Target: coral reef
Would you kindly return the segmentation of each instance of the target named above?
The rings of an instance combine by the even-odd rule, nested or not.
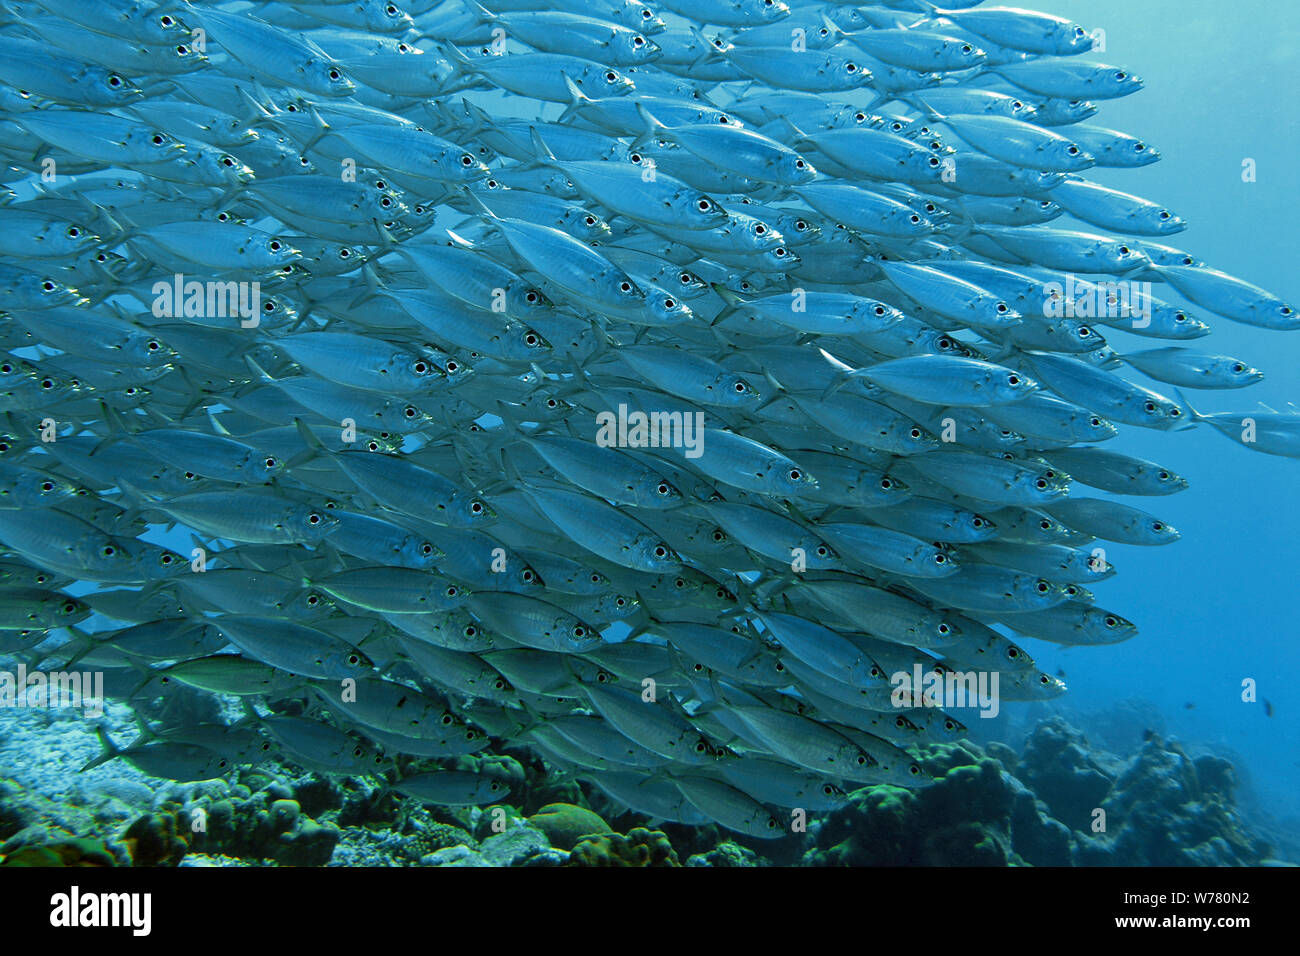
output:
[[[802,859],[807,865],[1036,865],[1228,866],[1260,864],[1270,853],[1269,845],[1248,831],[1233,803],[1235,773],[1229,762],[1210,756],[1190,759],[1180,746],[1151,732],[1141,750],[1127,761],[1091,747],[1084,736],[1058,717],[1040,723],[1027,739],[1022,755],[997,742],[985,749],[969,742],[931,746],[921,754],[926,767],[938,778],[933,786],[913,792],[883,785],[852,792],[849,805],[828,815],[809,829],[815,844]]]
[[[810,814],[807,832],[772,841],[750,839],[716,826],[648,828],[646,821],[568,779],[555,780],[532,755],[483,753],[458,759],[456,768],[499,777],[511,785],[510,802],[483,808],[426,806],[403,797],[378,777],[327,777],[269,764],[222,779],[183,784],[152,780],[119,760],[81,775],[50,765],[42,778],[0,779],[0,866],[592,866],[937,865],[1285,865],[1290,845],[1272,849],[1235,803],[1240,781],[1232,763],[1213,754],[1189,755],[1182,745],[1150,729],[1137,751],[1123,758],[1098,747],[1060,716],[1037,722],[1018,749],[999,740],[932,745],[916,753],[937,782],[915,791],[881,785],[854,791],[838,811]],[[78,766],[96,751],[69,735],[60,746]],[[32,716],[62,732],[70,725]]]
[[[625,835],[610,833],[581,840],[569,854],[568,866],[601,866],[605,867],[646,866],[680,866],[679,860],[668,837],[661,831],[639,827],[631,830]]]

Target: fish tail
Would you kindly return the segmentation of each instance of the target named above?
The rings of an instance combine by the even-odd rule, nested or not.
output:
[[[102,750],[101,754],[80,768],[80,772],[85,772],[120,756],[123,751],[118,748],[109,737],[102,726],[98,726],[95,731]]]
[[[665,125],[655,118],[645,106],[638,102],[635,108],[645,127],[642,133],[635,138],[631,144],[632,148],[641,148],[658,137],[660,130],[666,129]]]
[[[591,101],[573,81],[566,72],[561,71],[561,75],[564,81],[570,100],[557,122],[562,124],[568,122],[583,106]]]

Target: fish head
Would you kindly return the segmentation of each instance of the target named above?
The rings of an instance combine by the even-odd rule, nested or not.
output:
[[[478,497],[471,497],[463,503],[462,508],[458,499],[456,509],[459,513],[462,527],[473,527],[486,525],[495,521],[498,513],[486,502]]]
[[[652,285],[644,284],[645,306],[648,312],[653,315],[658,323],[666,325],[690,322],[696,317],[687,304],[681,298]]]
[[[1088,441],[1105,441],[1118,435],[1118,429],[1113,423],[1094,414],[1087,414],[1080,416],[1076,423],[1085,436],[1079,440]]]
[[[668,573],[676,570],[680,565],[680,558],[666,542],[653,533],[637,533],[628,549],[637,562],[637,566],[645,570],[661,573]]]
[[[415,24],[411,16],[390,0],[377,0],[377,2],[363,4],[368,29],[384,34],[401,34],[413,28]]]
[[[124,145],[133,148],[138,146],[150,162],[164,163],[188,152],[185,144],[175,137],[160,129],[144,127],[134,130],[127,136]]]
[[[1029,700],[1046,700],[1058,697],[1066,693],[1068,689],[1064,681],[1057,677],[1041,672],[1036,672],[1030,679],[1017,682],[1017,687]]]
[[[1053,52],[1057,55],[1066,55],[1085,52],[1094,48],[1095,38],[1083,27],[1077,23],[1065,21],[1054,25],[1046,38],[1054,47]]]
[[[1114,643],[1130,639],[1137,635],[1137,626],[1130,621],[1117,614],[1094,607],[1085,607],[1083,611],[1082,630],[1092,639],[1100,643]]]
[[[746,21],[758,24],[774,23],[786,19],[791,13],[789,6],[780,0],[739,0],[734,5],[744,17]]]
[[[610,237],[611,231],[609,224],[597,213],[578,205],[567,205],[562,212],[561,221],[556,224],[558,228],[594,245]]]
[[[1094,103],[1086,100],[1049,99],[1035,106],[1033,119],[1041,125],[1071,125],[1082,121],[1096,114],[1100,108]]]
[[[1135,140],[1125,144],[1123,150],[1132,164],[1141,166],[1153,164],[1161,159],[1162,155],[1158,149],[1140,140]]]
[[[647,38],[643,33],[637,32],[632,34],[618,33],[610,45],[618,51],[618,61],[628,63],[648,63],[658,58],[662,53],[662,48],[652,40]]]
[[[636,0],[613,0],[605,5],[609,17],[612,21],[630,29],[635,30],[646,36],[657,35],[667,30],[667,24],[653,10]],[[603,9],[601,16],[607,15]]]
[[[635,90],[635,84],[629,76],[612,67],[604,67],[594,64],[582,70],[575,82],[586,95],[594,99],[625,95]]]
[[[133,82],[117,72],[94,67],[81,72],[76,78],[78,85],[86,89],[88,101],[94,101],[110,106],[125,106],[145,96],[145,92]]]
[[[314,588],[309,588],[301,591],[290,598],[283,605],[283,610],[293,620],[310,620],[328,617],[338,610],[337,605],[327,594]]]
[[[653,283],[676,291],[678,295],[688,299],[698,298],[709,294],[711,286],[693,272],[675,266],[671,263],[666,263],[652,278]]]
[[[685,212],[693,222],[692,228],[713,229],[724,227],[731,219],[726,210],[713,199],[703,193],[688,188],[679,191],[669,200],[671,204]]]
[[[1053,170],[1076,172],[1092,167],[1096,164],[1096,159],[1073,142],[1054,140],[1044,151],[1046,160],[1050,162]]]
[[[172,4],[159,4],[140,22],[132,22],[132,30],[140,34],[154,44],[159,45],[194,42],[192,30],[178,17],[167,9]]]
[[[309,543],[320,541],[339,525],[339,519],[329,514],[327,508],[301,505],[290,505],[282,521],[283,527],[292,533],[296,539]]]
[[[1224,356],[1218,356],[1208,363],[1208,368],[1212,376],[1225,379],[1232,382],[1233,387],[1243,387],[1262,381],[1265,375],[1259,370],[1239,360]]]
[[[778,160],[773,171],[773,177],[774,181],[786,186],[796,186],[811,182],[816,179],[818,174],[812,163],[798,153],[791,153]]]
[[[1106,67],[1099,67],[1098,73],[1094,77],[1094,81],[1100,87],[1108,91],[1111,97],[1117,97],[1129,95],[1143,88],[1144,83],[1141,78],[1122,69]]]
[[[298,69],[302,77],[302,87],[319,95],[331,97],[350,97],[357,89],[356,83],[348,76],[340,63],[328,58],[312,58]]]
[[[151,580],[173,577],[190,571],[189,562],[179,554],[168,549],[150,545],[136,549],[134,554],[128,556],[128,560],[135,564],[141,573]],[[106,549],[101,547],[101,553],[107,556]]]

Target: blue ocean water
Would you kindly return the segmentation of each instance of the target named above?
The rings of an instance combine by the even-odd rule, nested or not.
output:
[[[1156,703],[1170,732],[1188,741],[1213,741],[1232,749],[1266,807],[1282,816],[1300,813],[1300,689],[1291,677],[1300,665],[1295,619],[1300,473],[1294,460],[1248,453],[1205,426],[1186,433],[1125,429],[1109,447],[1160,461],[1188,478],[1192,487],[1181,494],[1137,503],[1173,523],[1184,535],[1175,546],[1159,549],[1115,546],[1108,556],[1120,572],[1098,589],[1098,602],[1131,617],[1142,633],[1129,643],[1103,648],[1035,647],[1044,670],[1066,669],[1072,706],[1104,709],[1132,696]],[[1187,231],[1167,241],[1214,266],[1293,300],[1298,296],[1295,226],[1300,217],[1300,102],[1300,64],[1293,55],[1300,28],[1300,5],[1253,0],[1232,4],[1230,15],[1218,4],[1155,0],[1061,0],[1039,8],[1105,32],[1106,54],[1097,58],[1132,71],[1145,81],[1145,89],[1128,98],[1106,102],[1091,123],[1134,133],[1162,150],[1163,161],[1138,170],[1090,170],[1090,179],[1165,204],[1190,223]],[[1246,359],[1266,374],[1265,381],[1242,393],[1190,393],[1198,411],[1249,411],[1257,400],[1278,409],[1300,397],[1300,339],[1216,320],[1206,350]],[[1243,680],[1257,684],[1257,702],[1242,702]],[[1243,182],[1243,160],[1255,162],[1256,180]]]

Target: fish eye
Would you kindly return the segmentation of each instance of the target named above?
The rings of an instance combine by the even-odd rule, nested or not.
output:
[[[697,206],[701,212],[712,209],[712,203],[707,199],[702,199],[698,200]],[[686,281],[684,277],[688,274],[683,273],[683,281]]]
[[[630,282],[624,281],[619,284],[620,291],[627,293],[631,292],[632,286]]]
[[[265,467],[270,468],[275,468],[277,464],[277,460],[273,457],[267,457],[264,461]]]
[[[151,141],[155,146],[161,145],[166,142],[166,137],[161,134],[156,133],[151,137]]]
[[[778,258],[782,258],[786,256],[786,251],[783,247],[779,247],[773,250],[773,255]]]
[[[663,303],[664,307],[670,310],[674,309],[676,305],[675,301],[671,298],[666,298]]]
[[[614,82],[618,78],[618,74],[613,71],[607,71],[605,74],[605,79],[609,82]]]
[[[940,162],[937,157],[929,157],[928,165],[932,167],[936,167],[940,165]]]
[[[1142,152],[1146,149],[1145,144],[1139,142],[1133,145],[1133,149],[1138,152]]]
[[[443,714],[441,718],[441,723],[445,726],[449,726],[453,721],[453,717],[449,714]]]
[[[726,534],[720,529],[715,529],[712,533],[712,538],[715,543],[720,543],[726,540]]]
[[[476,498],[470,502],[469,509],[469,513],[473,515],[481,515],[483,512],[483,503]]]
[[[1149,413],[1156,411],[1156,405],[1150,401],[1146,401],[1143,406],[1144,410]]]
[[[1127,75],[1124,71],[1118,71],[1114,74],[1114,78],[1121,81],[1125,79]]]
[[[846,72],[853,73],[857,71],[857,65],[851,62],[845,65]]]
[[[1036,583],[1036,590],[1041,594],[1046,593],[1051,589],[1047,582],[1041,580]]]
[[[413,406],[407,405],[402,412],[407,419],[412,419],[418,416],[418,410]]]
[[[123,81],[121,77],[116,74],[110,74],[107,79],[108,85],[115,89],[123,85]]]
[[[277,240],[272,239],[269,244],[269,249],[274,252],[278,252],[282,248],[282,244]]]
[[[639,164],[642,162],[642,158],[639,153],[630,153],[629,159],[635,164]]]
[[[1129,247],[1121,245],[1118,250],[1121,255],[1129,255],[1131,251]]]
[[[105,556],[109,557],[113,556],[116,552],[115,546],[108,545],[103,548],[101,553]]]
[[[56,287],[54,283],[49,280],[44,280],[41,285],[42,290],[46,292],[50,292],[54,291]]]
[[[341,76],[340,72],[336,69],[330,69],[328,73],[328,79],[335,81],[339,80]]]
[[[1078,155],[1080,151],[1077,146],[1072,145],[1067,148],[1067,155],[1074,156]]]
[[[806,164],[803,159],[796,159],[795,164],[796,168],[801,169],[805,168]]]
[[[367,445],[368,450],[372,452],[377,451],[380,447],[377,441],[371,440]]]
[[[1014,386],[1020,384],[1020,380],[1018,376],[1013,374],[1007,376],[1007,381],[1009,385]]]
[[[589,226],[593,226],[598,222],[594,216],[589,215],[585,217],[585,224]]]
[[[973,53],[973,47],[968,44],[964,44],[961,48],[961,52],[966,53]]]
[[[917,440],[922,437],[922,433],[920,429],[915,427],[909,430],[909,435],[913,440]]]
[[[48,492],[53,490],[54,486],[53,482],[47,480],[47,481],[42,482],[41,486],[40,486],[42,490]]]
[[[754,227],[754,231],[756,235],[762,235],[766,233],[766,227],[761,223],[757,223]]]
[[[633,46],[638,48],[644,45],[645,41],[643,37],[639,35],[635,35],[632,39]]]
[[[1002,302],[998,302],[996,306],[996,311],[1000,314],[1004,314],[1009,311],[1008,306]],[[1015,385],[1015,382],[1011,383]]]
[[[308,521],[310,525],[315,525],[319,524],[321,520],[321,516],[317,513],[312,512],[308,517]]]
[[[1245,371],[1245,366],[1241,363],[1236,363],[1232,369],[1235,372],[1240,373]]]
[[[909,221],[914,224],[918,224],[920,222],[920,218],[917,214],[913,214],[909,217]]]
[[[390,4],[385,7],[385,12],[390,16],[394,16],[399,12],[397,6]]]

